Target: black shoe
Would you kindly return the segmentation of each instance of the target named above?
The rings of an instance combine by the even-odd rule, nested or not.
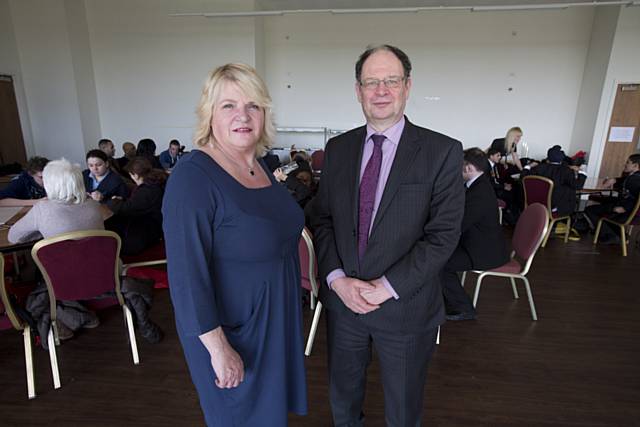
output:
[[[474,311],[462,312],[454,312],[446,314],[445,318],[449,321],[475,320],[477,316],[475,310]]]

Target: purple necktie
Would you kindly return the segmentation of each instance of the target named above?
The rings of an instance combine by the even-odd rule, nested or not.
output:
[[[382,145],[386,137],[383,135],[374,135],[371,136],[374,144],[373,152],[366,166],[360,183],[359,192],[359,213],[358,236],[358,246],[359,258],[362,259],[368,243],[369,231],[372,219],[375,202],[377,188],[382,161]]]

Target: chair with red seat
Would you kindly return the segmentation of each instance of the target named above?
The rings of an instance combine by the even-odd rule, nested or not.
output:
[[[122,275],[127,276],[144,279],[150,279],[155,281],[155,288],[168,288],[168,279],[166,271],[152,268],[159,265],[166,265],[167,261],[164,240],[160,240],[154,245],[148,248],[139,254],[131,256],[122,256],[122,260],[124,264],[122,270]]]
[[[312,153],[311,158],[311,165],[312,169],[314,172],[318,172],[322,171],[323,167],[324,159],[324,150],[317,150]]]
[[[4,272],[4,257],[0,255],[0,271],[2,274],[0,277],[0,330],[8,329],[12,327],[18,331],[22,331],[23,337],[25,358],[28,398],[31,399],[35,398],[35,386],[33,362],[31,335],[31,329],[28,323],[24,322],[17,314],[14,309],[5,285]]]
[[[600,218],[597,224],[594,240],[594,245],[598,243],[598,240],[603,223],[606,222],[618,227],[620,231],[620,235],[622,251],[622,255],[626,257],[627,255],[627,233],[626,228],[629,227],[629,236],[631,236],[634,225],[640,225],[640,197],[639,197],[633,209],[623,223],[607,217]]]
[[[566,229],[563,242],[567,243],[571,229],[571,215],[559,215],[553,211],[552,202],[552,197],[554,186],[554,182],[550,179],[545,177],[533,175],[529,175],[522,178],[522,183],[524,191],[524,206],[525,208],[534,203],[541,203],[547,210],[550,223],[548,229],[541,246],[545,247],[555,223],[561,221],[565,221],[566,225]]]
[[[510,260],[502,266],[486,271],[473,270],[479,275],[476,284],[473,302],[474,307],[476,306],[481,286],[482,280],[487,276],[505,277],[510,279],[515,300],[519,298],[516,286],[515,279],[521,279],[524,283],[527,294],[533,320],[537,320],[537,314],[529,282],[526,276],[528,273],[535,255],[549,229],[548,210],[541,204],[535,203],[527,206],[517,221],[512,240],[513,249]],[[464,286],[465,274],[461,282]]]
[[[301,271],[301,281],[302,287],[310,291],[311,295],[311,308],[314,309],[314,300],[315,302],[315,309],[311,327],[305,350],[305,355],[310,356],[317,329],[322,308],[322,304],[318,299],[317,262],[313,245],[312,236],[309,230],[305,227],[302,232],[301,238],[299,242],[299,252]]]
[[[134,364],[140,363],[131,312],[126,305],[120,289],[119,270],[118,266],[121,243],[119,236],[114,232],[103,230],[88,230],[66,233],[45,239],[35,244],[32,250],[32,257],[42,274],[48,290],[50,305],[51,324],[47,338],[55,388],[60,388],[60,378],[57,363],[56,345],[58,345],[56,308],[58,300],[89,300],[102,295],[107,292],[114,291],[116,296],[115,302],[122,307]]]

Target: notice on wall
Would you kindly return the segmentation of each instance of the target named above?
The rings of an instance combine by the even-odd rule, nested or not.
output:
[[[635,130],[635,127],[611,127],[610,134],[608,140],[610,142],[632,142]]]

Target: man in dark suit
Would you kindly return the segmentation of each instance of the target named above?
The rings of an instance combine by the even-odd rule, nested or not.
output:
[[[566,156],[559,146],[554,146],[547,151],[547,161],[531,168],[526,165],[521,173],[521,177],[528,175],[536,175],[545,177],[550,179],[554,182],[554,186],[552,196],[552,209],[560,216],[573,214],[576,207],[576,194],[577,186],[575,172],[571,169],[563,162]]]
[[[485,270],[498,267],[506,263],[509,257],[503,230],[499,224],[497,199],[489,179],[485,173],[487,157],[480,148],[472,148],[464,151],[464,164],[462,173],[466,189],[465,205],[461,231],[461,237],[457,247],[442,272],[443,291],[447,320],[468,320],[475,319],[476,313],[471,301],[462,287],[456,272],[472,270]]]
[[[437,329],[444,319],[440,272],[458,242],[464,202],[461,173],[462,149],[459,142],[439,133],[413,125],[403,114],[411,86],[409,58],[399,48],[386,45],[367,49],[356,62],[356,93],[368,124],[331,139],[327,145],[320,189],[315,201],[312,221],[321,277],[327,281],[320,289],[320,299],[327,309],[330,398],[334,426],[362,426],[364,421],[362,410],[366,384],[366,371],[374,344],[379,361],[385,398],[385,422],[392,426],[415,426],[420,424],[428,363],[434,349]]]

